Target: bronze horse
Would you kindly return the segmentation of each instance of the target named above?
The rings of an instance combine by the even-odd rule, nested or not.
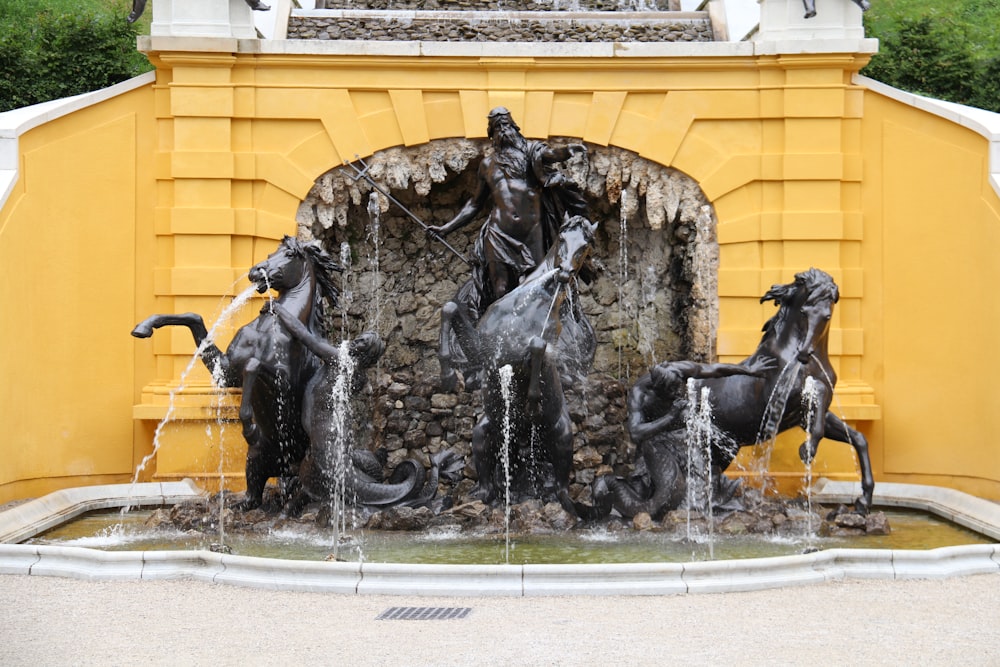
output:
[[[814,457],[822,437],[852,445],[860,466],[862,494],[855,502],[855,510],[866,514],[871,506],[874,483],[866,438],[829,410],[837,378],[827,354],[829,328],[834,304],[839,300],[839,290],[830,275],[813,268],[796,275],[792,283],[775,285],[761,298],[761,302],[774,301],[780,309],[764,326],[762,339],[755,353],[740,365],[766,371],[697,380],[697,389],[707,388],[716,437],[712,446],[713,497],[720,502],[733,492],[735,484],[723,475],[741,447],[765,444],[792,427],[803,426],[807,436],[798,453],[805,464]],[[645,446],[643,452],[648,478],[641,483],[606,476],[594,482],[595,507],[586,513],[606,514],[612,506],[626,517],[644,511],[656,516],[676,507],[684,496],[686,432],[682,426],[662,436],[657,446]],[[807,382],[812,388],[811,404],[815,406],[815,416],[809,420],[804,408],[803,395]],[[682,395],[676,401],[687,401]],[[663,501],[650,503],[656,497]]]
[[[388,480],[383,479],[383,461],[373,452],[355,447],[352,424],[346,423],[351,409],[346,405],[367,383],[366,369],[374,366],[385,350],[385,344],[376,332],[365,332],[346,345],[336,346],[312,332],[280,303],[274,303],[273,311],[290,334],[322,360],[323,367],[309,381],[303,397],[302,426],[309,434],[310,446],[298,469],[298,488],[283,510],[284,515],[297,515],[309,500],[325,502],[333,500],[339,484],[346,504],[374,507],[427,505],[437,494],[440,468],[457,465],[455,453],[446,450],[434,455],[429,476],[419,461],[407,459],[399,463]]]
[[[185,326],[190,330],[204,363],[224,387],[242,387],[239,416],[248,446],[246,465],[246,494],[241,506],[251,508],[261,505],[263,492],[268,478],[294,476],[309,447],[309,438],[301,419],[305,387],[320,367],[320,360],[279,322],[269,303],[265,303],[257,318],[237,331],[225,354],[212,341],[206,341],[207,331],[202,317],[196,313],[153,315],[137,325],[132,332],[134,337],[147,338],[161,326]],[[338,292],[332,281],[333,273],[342,270],[316,242],[304,243],[286,235],[275,252],[249,270],[249,278],[260,293],[277,290],[277,302],[312,333],[321,332],[323,297],[328,298],[333,306],[337,303]]]
[[[506,441],[509,447],[509,478],[515,494],[537,496],[552,492],[568,510],[573,508],[568,492],[573,453],[571,420],[565,403],[561,373],[569,360],[577,369],[591,364],[594,346],[587,344],[563,346],[560,340],[564,322],[574,319],[572,306],[568,301],[571,282],[589,256],[597,225],[578,215],[564,221],[555,244],[541,263],[521,281],[520,285],[489,306],[475,327],[465,317],[456,317],[460,307],[452,301],[443,308],[444,325],[452,328],[473,365],[481,367],[484,413],[473,432],[472,451],[478,478],[476,493],[484,502],[496,502],[503,483],[501,460]],[[442,336],[441,373],[446,376],[451,370],[446,336]],[[575,354],[582,358],[568,360],[561,357]],[[501,378],[507,367],[508,379]]]

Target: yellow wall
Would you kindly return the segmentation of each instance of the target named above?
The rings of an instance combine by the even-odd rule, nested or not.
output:
[[[1000,301],[995,294],[1000,281],[1000,202],[989,182],[988,143],[980,134],[872,92],[865,97],[864,145],[865,149],[865,236],[863,262],[868,266],[863,314],[866,335],[863,377],[877,390],[884,417],[871,428],[880,445],[872,462],[881,480],[944,484],[992,498],[1000,498],[1000,450],[993,438],[1000,424],[1000,395],[992,381],[1000,367],[1000,352],[995,346],[1000,317]]]
[[[584,78],[577,59],[445,57],[427,58],[151,53],[158,70],[159,161],[157,214],[157,312],[211,312],[239,274],[269,251],[280,234],[294,232],[294,212],[319,175],[347,160],[389,147],[420,144],[436,138],[485,136],[487,111],[498,105],[507,106],[530,137],[570,136],[595,144],[617,146],[685,172],[698,182],[717,210],[721,251],[719,355],[725,361],[739,360],[753,352],[772,307],[759,305],[759,298],[773,283],[790,281],[794,273],[814,265],[829,271],[841,286],[842,297],[830,349],[842,377],[839,407],[847,417],[869,419],[879,416],[872,389],[859,380],[863,337],[858,303],[863,295],[861,259],[861,121],[863,91],[850,84],[850,75],[866,63],[867,56],[822,54],[739,58],[589,58]],[[174,332],[155,342],[157,374],[134,413],[142,419],[158,419],[166,413],[166,396],[190,358],[194,346],[185,332]],[[160,458],[171,462],[156,469],[159,479],[195,473],[207,480],[206,443],[183,423],[168,425]],[[854,458],[846,444],[824,446],[816,470],[831,477],[854,478]],[[781,443],[771,461],[799,485],[803,470],[792,445]],[[187,398],[193,416],[210,396]],[[200,389],[208,384],[200,368],[193,376]]]
[[[137,263],[151,260],[153,145],[149,142],[154,124],[151,91],[145,87],[40,126],[20,137],[19,177],[0,215],[0,261],[6,286],[0,326],[0,502],[78,484],[128,480],[146,446],[145,425],[132,423],[131,408],[138,394],[137,378],[149,375],[151,369],[135,359],[130,331],[138,301],[148,303],[151,284],[135,271]]]
[[[590,58],[585,63],[565,58],[354,57],[156,52],[157,85],[32,132],[23,148],[50,156],[27,171],[1,217],[0,252],[35,269],[34,231],[56,223],[69,226],[76,240],[59,241],[79,267],[65,272],[66,303],[51,307],[26,298],[4,307],[4,313],[42,309],[41,320],[71,311],[85,317],[92,302],[105,315],[90,324],[52,330],[72,333],[75,347],[56,360],[21,353],[27,348],[60,349],[60,336],[25,334],[6,317],[0,325],[4,362],[21,374],[44,367],[30,398],[14,398],[26,411],[22,421],[6,424],[4,478],[0,479],[0,500],[19,495],[35,477],[121,474],[152,445],[153,430],[194,349],[189,335],[175,330],[135,344],[127,334],[133,323],[153,312],[219,312],[220,298],[242,289],[241,275],[295,228],[295,211],[318,176],[345,161],[393,146],[417,145],[436,138],[485,136],[487,110],[506,105],[529,137],[566,136],[623,148],[686,173],[698,182],[717,211],[720,252],[720,359],[731,362],[751,354],[774,307],[757,302],[767,288],[812,265],[830,272],[842,288],[829,348],[840,377],[835,411],[855,421],[871,438],[873,460],[881,479],[942,473],[935,481],[1000,497],[1000,473],[987,436],[993,398],[978,374],[955,372],[997,363],[986,342],[997,314],[974,307],[968,286],[995,284],[988,254],[995,246],[998,200],[984,181],[986,142],[970,132],[866,91],[850,82],[867,57],[850,54],[653,58]],[[205,433],[205,420],[231,416],[232,396],[221,413],[213,408],[206,375],[200,367],[190,376],[153,468],[158,479],[195,475],[209,483],[220,470],[238,474],[243,465],[238,446],[225,461]],[[824,441],[815,474],[853,480],[856,466],[849,446]],[[50,174],[60,171],[59,157],[97,153],[101,168],[75,169],[74,198],[60,199]],[[803,476],[795,451],[800,433],[778,440],[771,469],[793,487]],[[99,130],[117,118],[114,108],[130,109],[134,132],[122,147]],[[943,402],[963,417],[927,427],[919,419]],[[955,312],[982,324],[980,328],[942,324],[940,315]],[[979,396],[966,403],[961,381],[978,382]],[[948,281],[936,269],[936,257],[946,258]],[[79,422],[72,429],[58,424],[59,413]],[[249,307],[218,342],[253,314]],[[228,427],[225,438],[238,445],[238,428]],[[106,261],[84,266],[95,252]],[[108,279],[87,281],[88,269]],[[83,117],[109,118],[86,125]]]

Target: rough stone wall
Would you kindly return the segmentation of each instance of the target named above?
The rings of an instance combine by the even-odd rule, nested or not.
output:
[[[395,41],[546,42],[657,42],[714,41],[710,19],[667,13],[680,11],[680,0],[544,0],[510,4],[502,0],[328,0],[317,8],[348,11],[331,11],[328,16],[293,14],[288,21],[288,39]],[[429,12],[469,12],[469,19],[444,18]],[[387,10],[407,12],[407,16],[378,15]],[[625,12],[630,13],[628,20],[621,18]],[[538,13],[548,14],[542,19]]]
[[[624,398],[633,381],[656,362],[677,359],[712,360],[716,329],[718,252],[713,211],[695,182],[685,175],[616,148],[589,146],[589,153],[563,164],[563,171],[586,195],[592,219],[600,223],[593,255],[599,275],[590,285],[580,283],[580,302],[596,330],[599,342],[593,371],[587,381],[567,392],[576,435],[573,496],[585,499],[593,476],[606,472],[625,473],[635,454],[624,428],[627,412]],[[343,275],[342,315],[330,327],[346,337],[374,328],[386,339],[387,351],[377,370],[366,414],[373,414],[367,446],[387,448],[390,468],[408,456],[428,463],[429,455],[447,447],[466,457],[468,476],[472,477],[470,441],[481,404],[479,392],[442,393],[439,389],[437,353],[441,307],[470,275],[469,268],[384,196],[377,195],[377,215],[372,218],[367,211],[372,187],[345,166],[322,175],[301,205],[298,216],[300,237],[317,239],[349,268]],[[485,141],[454,139],[380,152],[366,160],[369,175],[396,200],[429,225],[443,224],[454,216],[474,190],[477,164],[489,146]],[[462,254],[472,249],[482,218],[448,236],[447,241]],[[570,143],[568,139],[551,139],[550,146]]]
[[[612,19],[600,21],[571,20],[553,21],[510,19],[456,21],[452,20],[360,18],[348,17],[292,17],[288,27],[288,39],[396,41],[530,42],[700,42],[713,41],[712,27],[708,20],[692,19],[663,22],[625,22]]]
[[[437,11],[520,11],[599,11],[622,12],[645,11],[680,11],[680,3],[667,0],[544,0],[512,3],[506,0],[327,0],[316,3],[316,9],[346,9]]]

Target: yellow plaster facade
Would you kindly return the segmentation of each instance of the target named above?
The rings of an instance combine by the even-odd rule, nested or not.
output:
[[[720,249],[718,353],[721,361],[738,361],[754,351],[773,306],[758,303],[766,289],[813,265],[828,271],[842,289],[830,339],[831,356],[840,378],[834,408],[869,436],[877,479],[937,483],[1000,498],[1000,462],[988,437],[999,414],[985,374],[970,371],[1000,363],[988,344],[1000,312],[978,306],[969,285],[994,285],[1000,201],[989,185],[988,142],[973,131],[873,92],[851,81],[870,56],[850,53],[652,57],[532,57],[343,55],[194,51],[157,47],[148,53],[157,68],[155,83],[39,127],[21,137],[21,176],[0,212],[0,260],[14,272],[38,276],[8,298],[0,328],[4,373],[24,380],[5,386],[0,502],[60,486],[131,478],[135,464],[152,451],[153,436],[195,348],[187,331],[166,331],[138,344],[127,334],[133,324],[153,312],[219,313],[221,300],[247,286],[240,277],[295,228],[296,210],[318,176],[348,160],[394,146],[415,146],[437,138],[485,136],[487,111],[506,105],[528,137],[563,136],[625,149],[685,173],[698,182],[716,211]],[[203,368],[194,368],[160,436],[160,450],[141,476],[163,480],[191,476],[212,487],[220,476],[239,487],[245,449],[233,416],[234,395],[216,399]],[[796,453],[801,433],[778,439],[769,470],[786,487],[798,486],[804,474]],[[855,480],[854,454],[848,446],[824,441],[813,474]],[[248,306],[234,327],[251,319],[256,309]],[[929,425],[927,414],[956,415]],[[964,316],[954,324],[941,321],[952,312]],[[217,338],[224,348],[233,330]]]

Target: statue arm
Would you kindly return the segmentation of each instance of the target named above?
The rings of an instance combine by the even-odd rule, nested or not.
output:
[[[444,225],[427,227],[431,232],[443,236],[470,223],[483,209],[489,200],[490,190],[485,170],[485,161],[480,166],[477,190],[453,219]]]
[[[722,363],[701,365],[700,369],[693,377],[700,379],[727,377],[737,375],[759,376],[776,367],[776,361],[768,356],[749,360],[746,364],[730,364]]]
[[[565,146],[553,148],[554,147],[547,147],[542,151],[541,158],[544,163],[552,163],[565,161],[578,154],[587,154],[587,149],[583,144],[573,143]]]
[[[309,349],[326,363],[339,360],[339,350],[308,329],[299,319],[294,316],[283,306],[275,301],[272,305],[273,311],[290,334]]]
[[[645,417],[644,410],[646,389],[636,385],[631,391],[629,397],[629,412],[628,429],[632,441],[637,444],[642,444],[650,438],[672,427],[676,422],[683,408],[684,400],[676,401],[664,415],[650,421],[644,421]]]

